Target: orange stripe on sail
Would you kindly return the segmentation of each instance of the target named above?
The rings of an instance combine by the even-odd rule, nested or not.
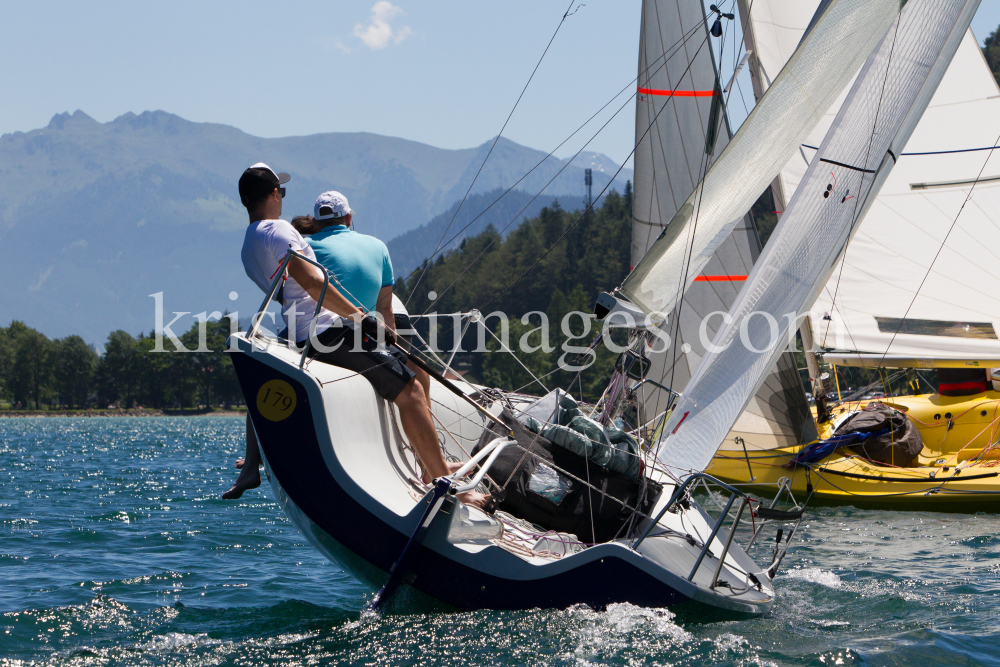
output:
[[[701,275],[703,276],[698,276],[694,279],[696,282],[701,281],[707,282],[724,281],[730,281],[734,282],[739,281],[746,281],[748,277],[747,275]]]
[[[681,90],[665,90],[645,88],[640,87],[637,92],[641,94],[664,96],[689,97],[713,97],[714,90],[701,91]]]

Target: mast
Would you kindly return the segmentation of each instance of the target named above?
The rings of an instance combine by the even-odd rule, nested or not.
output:
[[[711,159],[728,145],[731,134],[722,104],[721,89],[704,9],[700,0],[644,0],[642,7],[638,67],[635,135],[636,139],[632,237],[632,265],[639,263],[702,178]],[[675,309],[665,327],[672,339],[670,348],[656,352],[643,350],[652,363],[645,376],[676,391],[682,391],[705,350],[697,331],[702,315],[729,308],[760,250],[751,222],[746,217],[714,254],[710,268],[714,276],[739,276],[739,280],[698,284]],[[646,421],[661,413],[669,404],[670,394],[648,383],[639,391]]]
[[[700,182],[709,163],[726,148],[732,135],[726,115],[712,112],[723,111],[720,81],[701,0],[646,0],[643,5],[639,60],[632,248],[633,264],[641,259]],[[650,421],[667,409],[671,396],[656,385],[665,385],[681,393],[706,352],[704,341],[713,339],[723,320],[710,314],[726,312],[735,300],[761,249],[754,225],[746,213],[714,251],[698,279],[690,285],[662,328],[673,339],[669,348],[658,352],[644,351],[652,362],[644,377],[655,382],[643,384],[638,397],[643,409],[642,421]],[[815,438],[815,428],[798,373],[793,352],[783,355],[733,432],[757,448],[794,445]]]

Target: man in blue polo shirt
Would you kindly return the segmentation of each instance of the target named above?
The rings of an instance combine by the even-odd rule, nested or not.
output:
[[[314,218],[320,230],[307,237],[307,241],[314,252],[318,262],[328,269],[334,277],[338,288],[348,300],[368,313],[378,312],[389,329],[395,331],[395,320],[392,307],[393,271],[388,249],[382,241],[374,237],[358,233],[352,229],[353,211],[344,195],[336,191],[328,191],[320,195],[314,204]],[[428,406],[430,406],[430,378],[424,371],[408,360],[407,367],[413,371],[424,390]]]

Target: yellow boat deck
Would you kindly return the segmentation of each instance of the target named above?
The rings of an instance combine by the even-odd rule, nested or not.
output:
[[[784,467],[807,445],[762,450],[746,438],[747,452],[729,445],[716,455],[706,472],[723,480],[765,495],[773,493],[781,477],[789,478],[794,496],[803,502],[810,482],[814,492],[812,504],[841,504],[870,507],[966,511],[1000,511],[1000,392],[992,391],[966,397],[948,397],[935,394],[886,398],[880,401],[905,413],[920,431],[924,446],[913,467],[899,467],[869,461],[844,448],[809,466]],[[820,438],[830,437],[837,418],[872,401],[837,408],[834,422],[819,425]]]

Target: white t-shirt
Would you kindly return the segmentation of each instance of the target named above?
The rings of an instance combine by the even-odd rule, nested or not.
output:
[[[289,248],[315,261],[315,254],[309,245],[289,222],[282,220],[260,220],[249,225],[246,232],[241,256],[246,273],[266,295]],[[285,324],[291,332],[290,319],[294,318],[295,341],[304,341],[308,336],[310,323],[316,308],[316,303],[290,275],[284,283],[284,302],[282,313]],[[324,308],[317,319],[316,330],[318,334],[339,321],[339,316]]]

